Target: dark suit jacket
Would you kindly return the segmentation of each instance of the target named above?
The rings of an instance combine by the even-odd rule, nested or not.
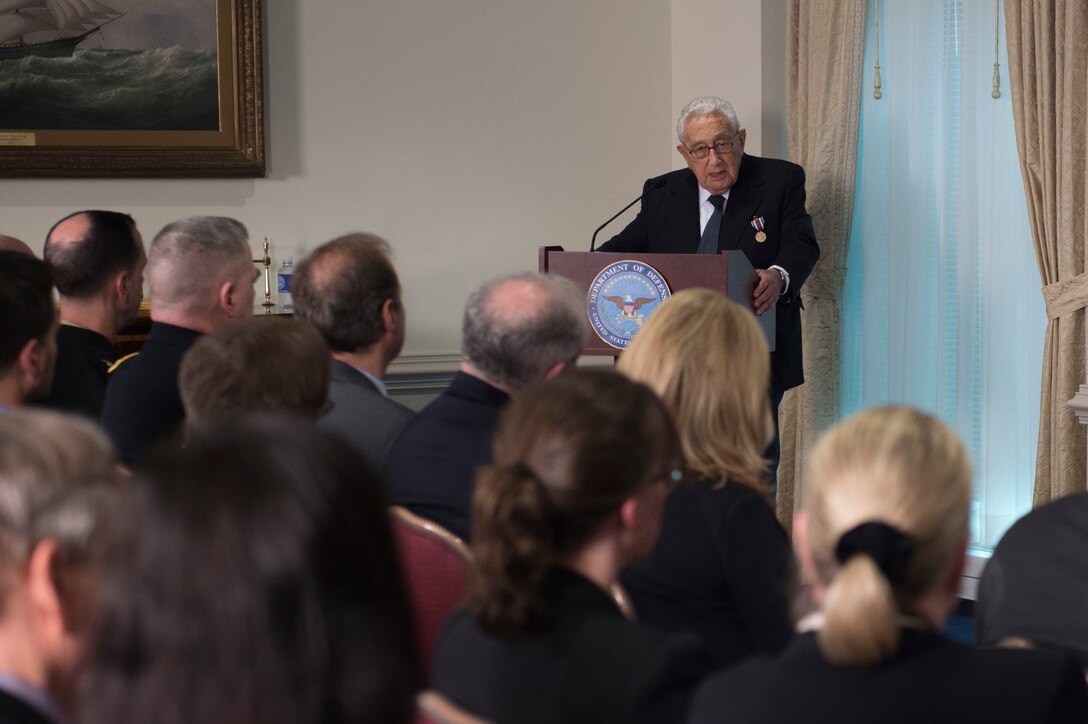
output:
[[[551,722],[682,722],[692,690],[709,669],[704,650],[693,638],[669,639],[623,617],[610,597],[594,584],[571,570],[552,569],[543,589],[549,618],[542,629],[503,640],[481,632],[470,612],[462,610],[451,615],[444,624],[434,656],[432,687],[460,706],[493,722],[527,724]]]
[[[200,336],[200,332],[156,321],[151,327],[147,340],[137,355],[123,360],[114,370],[108,387],[101,420],[104,429],[116,445],[121,461],[130,466],[137,464],[152,445],[166,439],[179,432],[185,417],[178,386],[179,367],[184,354]]]
[[[52,717],[40,708],[21,698],[11,691],[0,688],[0,724],[59,724],[59,720]]]
[[[979,642],[994,645],[1006,636],[1024,637],[1043,647],[1063,648],[1077,652],[1083,665],[1088,666],[1088,492],[1081,492],[1058,499],[1028,513],[1008,530],[997,545],[980,581],[975,612]]]
[[[84,415],[98,422],[102,410],[109,378],[108,370],[117,358],[116,350],[106,337],[92,330],[61,324],[57,334],[57,357],[52,388],[49,394],[35,403],[45,407]]]
[[[334,359],[331,366],[329,396],[330,408],[319,420],[319,426],[338,434],[350,443],[377,468],[381,466],[393,442],[414,414],[410,409],[383,395],[369,378],[349,365]]]
[[[386,476],[391,504],[404,506],[423,517],[436,522],[465,540],[469,539],[471,499],[476,470],[492,461],[491,440],[502,409],[510,398],[506,393],[473,376],[458,371],[448,389],[413,418],[393,444],[386,461]]]
[[[709,648],[714,666],[722,668],[759,653],[773,653],[782,649],[794,635],[789,606],[796,589],[791,544],[767,502],[751,487],[733,481],[719,488],[710,481],[695,481],[677,486],[666,499],[660,536],[651,555],[628,568],[621,576],[641,623],[668,632],[692,631],[700,636]]]
[[[987,724],[1069,724],[1088,721],[1088,693],[1083,674],[1070,655],[1056,652],[1003,649],[974,649],[951,642],[932,632],[904,628],[900,653],[878,666],[847,667],[831,665],[819,654],[815,633],[800,634],[779,658],[761,657],[712,677],[698,690],[691,708],[691,724],[744,724],[792,722],[798,724],[895,724],[983,722]]]
[[[803,383],[800,307],[800,291],[820,255],[810,217],[805,208],[805,174],[800,166],[786,161],[746,155],[725,207],[719,237],[718,250],[743,250],[755,268],[782,267],[790,274],[790,287],[777,304],[776,349],[772,354],[772,389],[781,392]],[[640,213],[624,230],[600,247],[602,251],[641,253],[697,253],[700,237],[698,186],[695,176],[688,168],[647,180]],[[764,220],[766,241],[757,243],[751,221],[761,216]]]

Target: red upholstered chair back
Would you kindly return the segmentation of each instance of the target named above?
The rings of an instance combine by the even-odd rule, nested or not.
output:
[[[463,541],[437,524],[422,518],[398,505],[390,509],[395,537],[413,610],[424,689],[430,684],[431,660],[442,621],[462,600],[465,590],[470,553]]]

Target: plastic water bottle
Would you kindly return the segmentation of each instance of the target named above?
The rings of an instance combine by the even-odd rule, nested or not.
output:
[[[277,273],[277,280],[278,300],[280,307],[283,312],[292,313],[294,307],[292,293],[293,259],[290,255],[283,258],[283,262]]]

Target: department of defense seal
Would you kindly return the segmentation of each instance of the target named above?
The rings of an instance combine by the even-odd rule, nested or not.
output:
[[[638,260],[624,260],[610,264],[600,271],[590,285],[588,297],[588,312],[591,325],[599,337],[607,344],[618,349],[626,348],[645,320],[659,305],[671,296],[669,286],[658,271]]]

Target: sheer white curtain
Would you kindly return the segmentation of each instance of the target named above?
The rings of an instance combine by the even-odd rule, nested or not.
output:
[[[868,20],[856,199],[844,298],[843,415],[882,403],[909,403],[934,413],[956,428],[969,448],[976,470],[972,545],[992,548],[1007,527],[1031,507],[1036,452],[1042,341],[1046,322],[1015,145],[1002,22],[1000,41],[1002,98],[991,98],[995,40],[994,0],[887,0],[876,5],[870,0]],[[876,101],[872,91],[876,59],[875,24],[879,21],[882,98]]]

